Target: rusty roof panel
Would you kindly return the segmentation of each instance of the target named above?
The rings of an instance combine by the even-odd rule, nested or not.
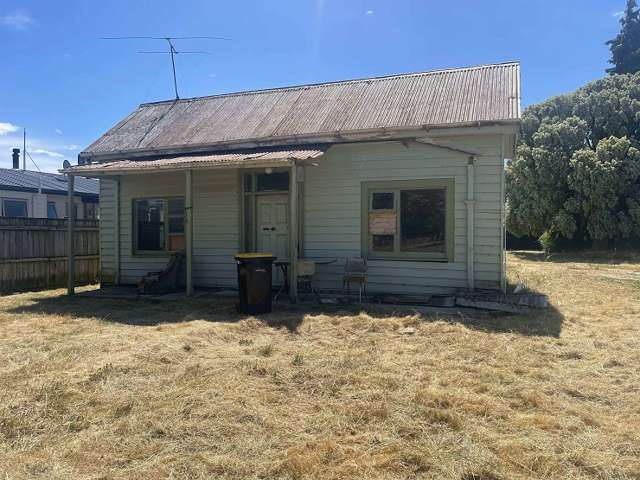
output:
[[[213,153],[163,156],[147,160],[121,160],[109,162],[80,165],[62,170],[63,173],[83,174],[88,175],[113,174],[131,172],[147,172],[158,170],[192,169],[246,167],[258,165],[287,165],[292,160],[308,160],[318,158],[324,154],[326,147],[309,147],[311,148],[291,149],[282,150],[278,149],[250,150],[237,152]]]
[[[218,144],[247,140],[275,140],[295,136],[308,136],[384,128],[413,128],[507,121],[516,121],[520,118],[519,104],[520,88],[518,63],[501,64],[310,85],[235,93],[181,100],[144,104],[82,152],[85,157],[102,154],[204,145],[214,147]]]

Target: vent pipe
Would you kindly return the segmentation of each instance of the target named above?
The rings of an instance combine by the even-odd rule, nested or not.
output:
[[[20,167],[20,149],[18,148],[13,148],[12,153],[12,159],[13,163],[12,168],[15,169],[19,169]]]

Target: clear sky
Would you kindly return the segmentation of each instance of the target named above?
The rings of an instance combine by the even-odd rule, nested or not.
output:
[[[180,95],[186,97],[262,88],[519,60],[522,68],[522,107],[571,90],[604,75],[610,53],[604,43],[617,33],[624,0],[279,0],[260,1],[76,0],[1,0],[0,5],[0,40],[3,71],[0,75],[0,166],[10,166],[10,148],[22,146],[21,127],[27,127],[28,149],[42,170],[55,171],[66,157],[75,163],[78,152],[141,103],[173,98],[169,56],[136,54],[140,50],[164,50],[164,43],[145,40],[117,41],[99,40],[101,36],[137,35],[150,36],[224,36],[232,41],[188,40],[176,41],[177,49],[210,51],[211,55],[185,55],[177,58]]]

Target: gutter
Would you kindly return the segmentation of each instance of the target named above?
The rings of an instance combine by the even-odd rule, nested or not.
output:
[[[298,146],[323,143],[349,143],[371,141],[384,141],[422,136],[426,133],[434,134],[456,128],[477,129],[488,127],[511,127],[515,131],[520,123],[520,119],[507,119],[503,120],[466,122],[440,125],[423,125],[411,128],[401,127],[390,127],[342,131],[326,132],[304,135],[294,135],[271,138],[259,137],[221,142],[197,144],[185,144],[154,148],[150,147],[125,150],[117,150],[101,153],[81,152],[78,156],[78,164],[119,160],[126,156],[129,160],[157,155],[165,155],[212,152],[226,150],[234,150],[267,147],[290,146],[294,145]]]

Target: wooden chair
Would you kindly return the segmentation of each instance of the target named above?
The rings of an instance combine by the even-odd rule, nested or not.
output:
[[[357,283],[359,290],[359,302],[362,303],[362,297],[363,291],[366,295],[366,283],[367,263],[365,258],[347,258],[345,265],[345,270],[343,278],[343,292],[346,286],[347,294],[350,294],[350,283]]]

